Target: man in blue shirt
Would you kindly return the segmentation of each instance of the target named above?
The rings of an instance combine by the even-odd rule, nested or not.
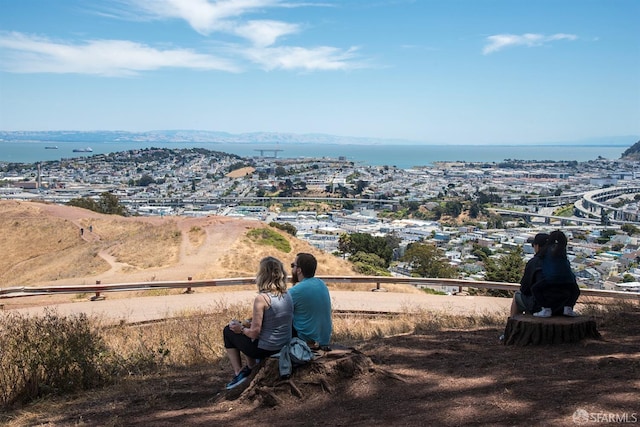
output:
[[[315,276],[317,261],[313,255],[308,253],[299,253],[291,265],[292,271],[292,281],[293,285],[288,291],[293,301],[293,323],[294,335],[308,342],[313,347],[327,347],[330,342],[332,330],[332,312],[330,295],[326,284]]]

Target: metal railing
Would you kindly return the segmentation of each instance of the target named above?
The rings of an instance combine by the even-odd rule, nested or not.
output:
[[[0,288],[0,299],[7,298],[58,294],[81,293],[95,293],[91,300],[98,300],[103,299],[102,293],[109,292],[134,291],[142,291],[162,289],[185,289],[185,293],[192,293],[194,288],[245,285],[251,285],[255,283],[255,277],[195,280],[190,277],[184,281],[164,281],[125,283],[104,284],[99,281],[94,285],[66,285],[39,287],[17,286],[19,287]],[[382,290],[381,285],[388,284],[404,284],[417,287],[434,286],[445,287],[443,286],[456,287],[460,291],[464,288],[472,288],[516,291],[521,285],[513,283],[436,278],[396,277],[378,276],[316,276],[329,284],[375,284],[375,290]],[[640,293],[617,291],[596,290],[581,288],[581,296],[586,296],[627,299],[640,299]]]

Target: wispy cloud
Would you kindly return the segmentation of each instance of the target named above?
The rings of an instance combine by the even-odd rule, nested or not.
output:
[[[522,35],[506,34],[500,34],[487,37],[487,43],[483,49],[483,54],[485,55],[493,53],[508,47],[517,46],[524,46],[529,47],[540,46],[554,41],[563,40],[575,40],[578,38],[576,35],[560,33],[552,35],[548,35],[527,33]]]
[[[180,68],[198,70],[216,70],[236,73],[240,69],[230,61],[210,55],[198,53],[188,49],[159,49],[134,42],[119,40],[101,40],[89,41],[82,44],[74,44],[55,42],[41,37],[14,32],[9,33],[0,33],[0,66],[4,71],[27,73],[71,73],[107,76],[131,76],[143,71],[155,70],[163,68]]]
[[[107,76],[127,76],[165,68],[175,68],[238,72],[255,65],[266,70],[290,70],[323,71],[352,69],[367,66],[356,54],[357,48],[353,47],[344,48],[325,46],[308,47],[282,44],[281,39],[302,32],[303,28],[300,24],[268,19],[247,19],[266,14],[271,8],[326,7],[322,3],[288,2],[281,0],[115,0],[109,8],[97,9],[93,12],[105,19],[122,19],[136,22],[173,19],[184,20],[195,31],[204,37],[202,46],[189,49],[172,46],[167,49],[164,39],[150,45],[126,40],[109,40],[55,41],[47,38],[16,32],[0,32],[0,69],[11,72],[34,73],[74,73]],[[235,43],[214,39],[215,34],[222,34],[240,39]]]
[[[267,70],[281,69],[286,70],[301,70],[305,71],[326,70],[346,70],[366,67],[364,62],[355,61],[357,48],[351,48],[347,50],[338,49],[333,47],[322,46],[314,48],[288,47],[250,48],[243,51],[243,55],[252,62],[258,64],[263,68]]]
[[[287,34],[298,27],[296,25],[268,20],[263,21],[253,20],[245,24],[241,19],[244,15],[263,13],[269,8],[284,7],[288,5],[280,0],[222,0],[218,1],[204,0],[123,0],[131,7],[153,19],[181,19],[185,21],[197,32],[206,36],[219,32],[234,34],[245,37],[261,45],[266,45],[269,40],[273,43],[280,35]],[[244,30],[255,27],[261,30],[268,28],[269,32],[262,31],[261,33],[267,36],[265,40],[258,40],[259,33],[252,33]]]
[[[250,21],[243,25],[240,25],[235,28],[235,33],[249,40],[256,46],[269,46],[275,43],[277,39],[284,35],[293,34],[299,32],[299,26],[295,24],[290,24],[277,21],[271,21],[263,20],[261,21]]]

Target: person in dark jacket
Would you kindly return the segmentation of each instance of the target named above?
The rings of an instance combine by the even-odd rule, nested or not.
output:
[[[540,270],[540,260],[539,253],[548,240],[549,234],[545,233],[538,233],[531,243],[534,250],[534,256],[527,263],[522,277],[520,282],[521,288],[515,292],[514,298],[511,307],[511,316],[520,313],[533,313],[538,311],[542,308],[536,302],[533,296],[531,289],[536,280],[536,276]]]
[[[559,314],[574,317],[579,315],[573,310],[580,293],[575,275],[572,270],[567,255],[567,236],[559,230],[551,233],[544,247],[540,250],[541,272],[540,278],[533,284],[531,290],[535,301],[539,304],[541,309],[532,315],[538,317],[550,317],[555,314]]]
[[[511,309],[512,316],[518,313],[528,313],[538,317],[549,317],[555,314],[560,314],[573,317],[578,315],[573,308],[580,294],[575,275],[571,269],[569,261],[566,254],[567,238],[561,231],[555,231],[550,234],[540,233],[535,236],[533,243],[535,255],[527,264],[521,282],[521,289],[515,294]]]

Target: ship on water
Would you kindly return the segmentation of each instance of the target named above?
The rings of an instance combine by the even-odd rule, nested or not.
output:
[[[58,149],[58,146],[45,146],[45,149]]]
[[[87,148],[78,148],[71,150],[74,152],[91,152],[94,150],[90,147],[85,147]]]

